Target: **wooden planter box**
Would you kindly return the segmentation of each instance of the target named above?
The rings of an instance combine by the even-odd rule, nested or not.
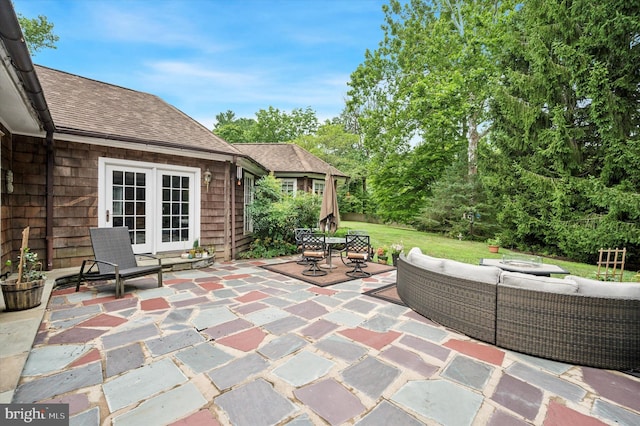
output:
[[[41,304],[45,281],[44,279],[28,282],[19,283],[15,280],[7,280],[1,284],[5,305],[7,311],[16,311],[28,309],[38,306]]]

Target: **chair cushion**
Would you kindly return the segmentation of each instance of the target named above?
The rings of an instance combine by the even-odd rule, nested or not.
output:
[[[564,279],[570,279],[578,284],[578,293],[586,296],[610,298],[640,300],[640,283],[628,282],[608,282],[576,276],[568,276]]]
[[[323,258],[324,256],[324,252],[322,251],[304,251],[303,256],[306,257]]]
[[[368,260],[368,253],[364,252],[348,252],[347,254],[347,258],[350,259]]]
[[[515,272],[503,271],[500,277],[500,281],[499,285],[501,285],[545,292],[564,294],[573,294],[578,292],[578,284],[571,280],[540,276]]]

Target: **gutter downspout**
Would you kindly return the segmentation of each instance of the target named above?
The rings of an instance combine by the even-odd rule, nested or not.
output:
[[[47,270],[49,271],[53,270],[54,247],[53,242],[53,227],[54,211],[53,207],[54,203],[54,189],[53,185],[54,179],[54,149],[53,132],[48,130],[46,134],[46,157],[47,161],[46,168],[46,252]]]
[[[231,167],[232,168],[231,173],[231,226],[231,259],[235,259],[236,253],[236,246],[237,242],[236,233],[236,187],[235,183],[237,178],[236,174],[237,166],[237,156],[233,155],[233,161]],[[232,169],[235,167],[235,170]]]

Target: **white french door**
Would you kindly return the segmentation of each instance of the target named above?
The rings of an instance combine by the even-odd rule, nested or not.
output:
[[[99,226],[114,227],[124,226],[128,227],[134,251],[138,253],[155,253],[161,251],[181,250],[191,247],[194,240],[198,238],[200,222],[199,207],[200,194],[199,189],[200,170],[195,168],[180,167],[158,164],[101,158],[99,162]]]
[[[135,252],[142,253],[148,253],[153,250],[152,239],[150,238],[153,227],[152,200],[149,192],[152,175],[152,171],[148,169],[109,165],[106,168],[106,208],[104,212],[106,225],[113,227],[126,226],[129,230],[130,236]]]

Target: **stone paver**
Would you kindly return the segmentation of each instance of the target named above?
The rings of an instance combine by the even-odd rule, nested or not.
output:
[[[254,350],[262,343],[266,335],[260,328],[253,328],[227,337],[222,338],[217,340],[218,343],[246,352]]]
[[[400,343],[418,351],[426,355],[436,358],[441,361],[445,361],[448,357],[451,350],[443,347],[426,340],[421,339],[410,335],[406,335],[400,339],[399,342]]]
[[[640,425],[640,414],[634,413],[629,410],[613,404],[609,402],[599,399],[594,402],[593,413],[598,416],[609,420],[613,423],[624,425]]]
[[[179,352],[177,352],[176,357],[194,372],[199,373],[211,370],[220,366],[234,359],[233,356],[225,352],[218,347],[206,342],[188,348]]]
[[[399,337],[401,334],[395,331],[379,332],[369,330],[359,327],[352,329],[345,329],[339,333],[355,341],[360,342],[375,349],[379,350],[388,345]]]
[[[366,348],[343,337],[338,335],[330,335],[315,344],[317,348],[334,356],[345,360],[350,363],[354,362],[362,357],[362,356],[368,352]]]
[[[440,343],[449,336],[448,332],[442,329],[427,325],[416,322],[405,322],[398,327],[398,330],[409,333],[414,335],[436,343]]]
[[[398,322],[395,318],[390,317],[386,315],[376,315],[362,323],[362,327],[373,331],[382,332],[386,332],[393,328]]]
[[[245,315],[246,319],[251,322],[257,326],[261,326],[287,317],[291,314],[279,308],[273,307],[268,308],[264,309]]]
[[[391,383],[397,378],[400,373],[399,369],[384,363],[373,357],[368,356],[363,360],[347,368],[342,375],[346,384],[352,386],[365,394],[374,400],[377,400]]]
[[[331,361],[310,352],[303,351],[272,371],[273,373],[288,383],[296,387],[301,386],[316,380],[321,377],[327,374],[335,364]]]
[[[503,375],[500,380],[496,389],[491,399],[505,407],[523,416],[525,419],[532,420],[536,418],[542,400],[543,392],[539,389],[509,375]]]
[[[211,379],[218,389],[223,390],[231,387],[264,370],[268,367],[268,362],[261,356],[254,353],[233,361],[226,365],[212,371],[208,374]]]
[[[102,336],[102,341],[105,349],[109,349],[135,342],[138,342],[154,336],[158,336],[158,328],[153,324],[149,324],[137,328]]]
[[[431,381],[412,381],[403,386],[399,391],[392,396],[392,400],[414,412],[444,425],[456,426],[471,425],[483,401],[482,396],[464,387],[442,380],[435,380]]]
[[[301,303],[294,305],[285,309],[288,312],[309,320],[316,318],[328,313],[327,309],[323,306],[319,304],[314,301],[306,301]]]
[[[342,326],[351,327],[356,327],[366,320],[361,315],[357,314],[347,311],[334,311],[324,316],[323,318],[328,321],[338,324]]]
[[[308,406],[315,412],[332,425],[337,425],[342,424],[360,414],[367,409],[360,400],[351,393],[342,385],[333,379],[327,379],[322,381],[309,385],[294,391],[295,396]]]
[[[259,352],[272,360],[281,358],[291,353],[293,353],[307,345],[308,342],[304,339],[294,334],[289,334],[280,337],[274,340],[260,348]]]
[[[583,367],[582,372],[585,382],[592,386],[600,395],[615,402],[621,403],[637,411],[640,411],[640,398],[637,396],[640,395],[640,381],[632,379],[630,376],[626,376],[620,373]]]
[[[105,373],[107,378],[117,375],[124,372],[138,368],[144,365],[145,360],[145,356],[141,346],[138,342],[130,345],[110,350],[106,352],[106,358],[105,362],[106,366]]]
[[[534,368],[525,365],[521,363],[515,363],[508,368],[506,372],[528,383],[561,396],[570,401],[575,402],[581,401],[586,396],[586,390],[574,384],[562,379]]]
[[[269,323],[264,325],[263,328],[275,335],[279,335],[290,332],[294,330],[303,327],[308,323],[306,321],[298,317],[294,316],[290,316]]]
[[[22,374],[26,376],[33,376],[47,373],[58,370],[70,364],[75,360],[79,358],[89,351],[92,347],[85,345],[57,345],[53,346],[47,346],[36,348],[32,350],[24,367]]]
[[[386,401],[381,402],[376,408],[366,415],[363,419],[356,423],[357,426],[389,426],[393,425],[412,426],[423,426],[424,424],[404,411]]]
[[[171,334],[167,336],[146,340],[145,343],[151,353],[155,357],[172,352],[173,352],[186,347],[191,346],[204,341],[203,337],[193,329],[188,329],[186,330]]]
[[[98,407],[95,407],[91,409],[71,417],[70,421],[70,425],[79,426],[100,426],[100,411]]]
[[[197,330],[201,330],[209,328],[237,319],[237,316],[231,312],[225,307],[218,307],[214,308],[201,310],[191,322]]]
[[[482,391],[494,370],[494,368],[484,363],[473,360],[464,356],[456,356],[443,371],[442,376],[450,379],[467,386]]]
[[[292,414],[297,411],[297,407],[284,397],[273,389],[266,381],[259,379],[232,390],[218,397],[214,400],[226,413],[233,425],[242,426],[252,426],[273,425],[278,423]]]
[[[103,379],[100,363],[92,363],[84,366],[69,370],[65,370],[55,374],[21,384],[16,390],[13,401],[17,403],[33,403],[82,388],[102,383]]]
[[[104,394],[110,409],[114,411],[132,404],[180,384],[188,380],[178,367],[170,359],[164,359],[131,371],[109,381],[103,385]]]
[[[199,270],[165,272],[165,287],[157,288],[153,277],[130,283],[123,298],[115,299],[112,284],[83,286],[78,294],[74,288],[57,289],[36,320],[20,321],[20,314],[0,312],[0,402],[69,403],[70,425],[153,424],[204,426],[271,424],[302,426],[323,424],[398,425],[436,424],[449,425],[613,424],[640,425],[640,378],[628,374],[565,364],[512,352],[473,339],[439,325],[405,307],[361,294],[395,281],[395,271],[327,287],[316,286],[260,268],[287,258],[217,263]]]
[[[338,325],[325,319],[321,319],[311,324],[302,330],[302,335],[317,339],[327,334],[338,328]]]
[[[107,330],[95,329],[78,327],[74,327],[70,329],[57,334],[50,337],[48,341],[51,344],[85,343],[91,341],[107,332]]]
[[[113,426],[137,426],[145,424],[155,425],[166,424],[176,420],[203,406],[207,401],[202,395],[193,383],[187,383],[159,395],[144,402],[139,406],[121,415],[115,417],[113,420]]]
[[[406,369],[410,369],[418,373],[424,377],[430,377],[437,371],[437,367],[426,362],[419,356],[412,352],[393,346],[391,346],[380,353],[380,356],[385,359],[392,361],[400,365]]]

